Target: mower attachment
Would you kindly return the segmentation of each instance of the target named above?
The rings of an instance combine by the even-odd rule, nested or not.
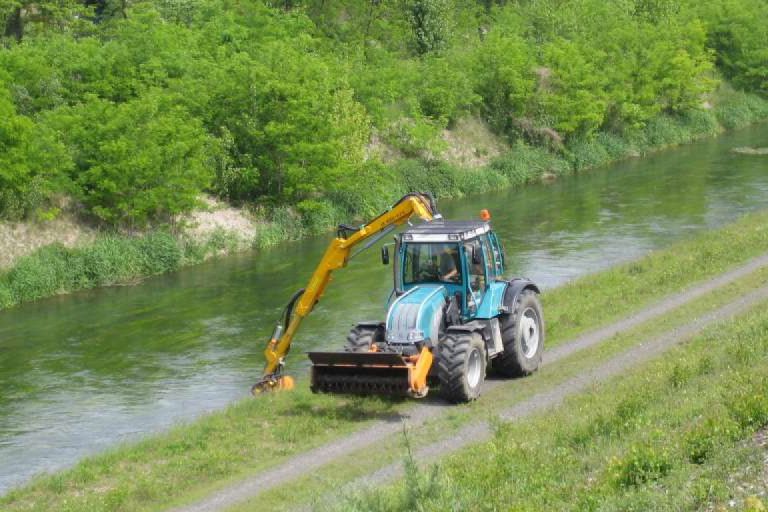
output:
[[[380,394],[401,396],[424,397],[427,392],[426,378],[432,363],[432,353],[425,347],[418,356],[405,357],[397,353],[389,352],[307,352],[312,363],[311,374],[311,390],[316,393],[323,392],[342,394]]]

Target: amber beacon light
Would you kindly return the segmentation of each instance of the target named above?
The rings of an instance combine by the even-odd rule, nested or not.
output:
[[[484,221],[489,221],[491,218],[490,212],[486,209],[482,209],[480,212],[480,219]]]

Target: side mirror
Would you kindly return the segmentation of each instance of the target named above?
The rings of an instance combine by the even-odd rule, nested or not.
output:
[[[473,264],[478,265],[482,264],[482,256],[480,252],[477,248],[477,247],[473,246],[472,249],[471,259]]]
[[[381,249],[381,260],[383,265],[388,265],[389,263],[389,255],[388,246],[384,245]]]

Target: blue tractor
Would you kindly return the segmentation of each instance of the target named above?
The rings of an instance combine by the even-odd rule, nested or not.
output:
[[[483,210],[482,221],[446,221],[437,215],[432,220],[406,230],[396,237],[393,254],[394,284],[384,321],[359,322],[349,333],[344,350],[337,352],[309,352],[312,363],[311,389],[316,392],[371,394],[403,394],[415,397],[424,397],[430,387],[437,387],[444,398],[457,404],[478,398],[489,367],[495,372],[506,377],[525,376],[537,370],[541,364],[545,333],[543,315],[538,286],[526,278],[505,278],[505,254],[496,235],[491,228],[487,212]],[[382,248],[382,263],[390,264],[390,245]]]

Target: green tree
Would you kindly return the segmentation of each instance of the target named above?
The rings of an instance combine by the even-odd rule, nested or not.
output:
[[[62,145],[56,142],[51,133],[43,127],[34,123],[32,119],[17,114],[9,93],[4,83],[0,80],[0,217],[18,219],[35,212],[41,213],[49,206],[48,202],[51,197],[66,190],[67,186],[65,173],[71,165],[71,161]]]
[[[512,134],[515,129],[515,119],[527,116],[530,102],[536,87],[536,80],[534,72],[535,63],[531,46],[517,34],[513,24],[506,30],[500,28],[492,31],[478,47],[474,71],[478,79],[477,91],[483,100],[484,114],[494,129],[499,133]]]
[[[712,2],[692,3],[693,7],[700,16],[707,29],[709,46],[715,50],[717,64],[727,78],[733,81],[737,87],[768,94],[768,21],[768,3],[743,0],[717,0]]]
[[[212,160],[216,155],[217,147],[203,129],[200,123],[169,98],[155,93],[151,93],[122,104],[116,104],[90,96],[86,102],[73,107],[63,107],[51,113],[47,118],[49,124],[65,135],[76,164],[72,179],[79,189],[78,197],[94,216],[110,224],[137,227],[156,220],[167,220],[169,216],[189,210],[197,204],[199,194],[210,184],[212,177]]]
[[[452,7],[450,0],[409,0],[407,7],[412,31],[415,50],[417,54],[422,55],[431,52],[441,51],[446,48],[451,37],[452,25],[451,11]]]
[[[256,184],[252,190],[229,191],[233,200],[275,198],[281,201],[296,202],[329,190],[342,174],[351,167],[362,163],[369,136],[369,121],[364,109],[354,98],[352,91],[344,81],[343,70],[331,60],[307,53],[294,42],[281,41],[260,46],[260,60],[256,60],[241,54],[229,60],[226,67],[213,76],[211,104],[216,106],[208,123],[218,133],[224,128],[233,142],[234,163],[248,182]],[[243,196],[233,197],[237,191]]]

